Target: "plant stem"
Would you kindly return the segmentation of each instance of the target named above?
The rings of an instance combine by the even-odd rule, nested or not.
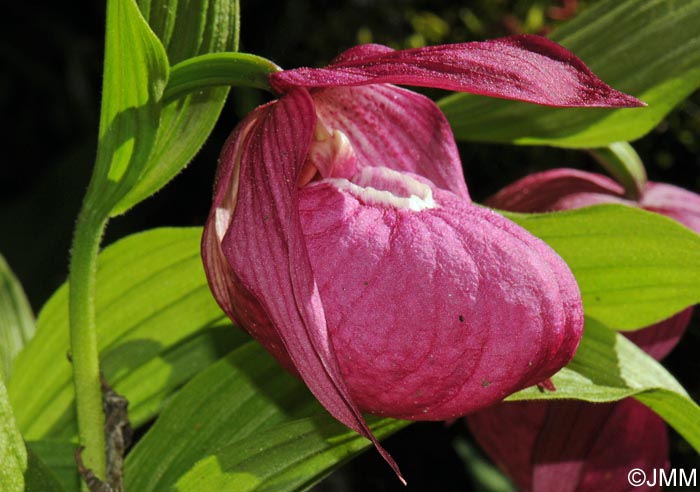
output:
[[[104,427],[105,417],[103,412],[96,330],[95,325],[95,294],[97,263],[100,242],[107,220],[93,211],[86,200],[77,221],[73,241],[70,266],[69,287],[70,337],[79,436],[80,444],[85,447],[82,454],[83,462],[99,479],[104,480],[106,475],[106,464]]]

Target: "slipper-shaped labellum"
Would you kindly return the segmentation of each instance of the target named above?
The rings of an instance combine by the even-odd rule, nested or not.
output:
[[[271,84],[282,97],[253,111],[236,129],[222,152],[213,204],[203,237],[203,259],[212,291],[225,312],[256,339],[289,370],[298,375],[334,417],[374,441],[361,412],[415,420],[450,419],[487,406],[517,390],[548,378],[572,358],[582,332],[582,310],[579,290],[568,267],[548,246],[511,222],[470,202],[451,129],[436,105],[424,96],[387,84],[395,83],[435,87],[561,106],[638,106],[642,103],[605,85],[569,52],[542,37],[518,36],[499,40],[398,51],[376,45],[359,46],[344,53],[328,68],[280,71],[271,76]],[[390,457],[377,445],[387,460],[399,472]]]
[[[652,477],[633,487],[628,480],[628,473],[637,467],[647,473],[668,467],[668,442],[665,423],[653,412],[631,398],[617,403],[596,404],[584,402],[516,402],[502,403],[468,416],[467,421],[473,434],[485,450],[523,492],[617,492],[623,490],[659,491],[662,485]],[[622,186],[605,176],[571,169],[557,169],[528,176],[506,187],[488,200],[490,206],[516,212],[540,212],[564,210],[605,203],[619,203],[642,208],[669,216],[696,231],[700,230],[700,196],[672,185],[649,182],[637,202],[626,200]],[[677,343],[689,323],[692,307],[668,319],[637,331],[624,333],[649,354],[659,360],[666,356]]]

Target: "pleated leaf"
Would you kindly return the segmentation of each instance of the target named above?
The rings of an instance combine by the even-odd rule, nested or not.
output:
[[[2,380],[0,380],[0,489],[4,492],[23,492],[25,485],[24,474],[27,468],[27,452],[21,435],[17,427],[11,406],[8,397],[7,390]]]
[[[162,45],[142,16],[134,0],[109,0],[107,6],[107,16],[102,98],[97,159],[85,206],[94,214],[101,218],[107,217],[115,205],[137,182],[144,169],[155,143],[161,108],[160,100],[167,81],[169,67],[167,57]]]
[[[36,469],[30,480],[30,473],[24,474],[27,478],[27,491],[46,492],[57,490],[76,492],[80,490],[80,480],[75,459],[77,444],[60,441],[31,441],[26,443],[29,457],[29,470]]]
[[[35,329],[34,317],[28,301],[20,283],[11,270],[4,258],[0,254],[0,373],[4,378],[5,384],[10,379],[12,368],[12,363],[16,355],[20,350],[33,336]]]
[[[118,215],[159,190],[187,165],[204,143],[216,123],[228,94],[228,87],[218,87],[182,94],[163,102],[152,150],[139,171],[138,179],[112,211],[112,215]],[[239,10],[238,0],[197,0],[186,2],[174,0],[139,0],[139,6],[144,17],[165,48],[170,65],[175,65],[194,56],[238,50]]]
[[[581,290],[585,315],[615,329],[629,330],[641,328],[666,318],[693,304],[700,302],[700,236],[673,220],[654,213],[619,205],[601,205],[572,211],[543,214],[504,214],[550,245],[566,262],[572,270]]]
[[[129,455],[126,465],[127,489],[145,492],[167,490],[215,490],[226,491],[266,490],[275,491],[300,490],[314,483],[354,455],[371,445],[370,441],[351,431],[331,417],[321,406],[301,382],[287,373],[255,342],[250,342],[198,375],[170,402],[154,425]],[[408,422],[374,419],[372,429],[379,438],[404,427]]]
[[[211,295],[204,275],[199,252],[200,228],[187,229],[157,229],[127,237],[107,248],[100,256],[98,273],[96,310],[101,367],[107,379],[116,391],[128,397],[131,422],[137,427],[155,416],[168,396],[197,373],[247,338],[227,321]],[[67,353],[69,348],[67,290],[65,284],[52,297],[40,312],[36,336],[17,357],[9,390],[20,428],[28,440],[50,439],[74,440],[77,436],[74,408],[74,393]]]

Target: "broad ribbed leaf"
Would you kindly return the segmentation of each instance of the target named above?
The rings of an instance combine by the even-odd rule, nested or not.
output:
[[[452,125],[457,139],[481,141],[508,142],[523,144],[544,144],[568,147],[601,147],[613,142],[633,140],[646,134],[676,105],[700,85],[700,3],[695,0],[604,0],[595,4],[553,33],[550,37],[575,53],[606,83],[648,103],[648,108],[611,110],[599,109],[555,109],[461,94],[447,97],[439,103]]]
[[[161,107],[160,101],[168,76],[168,61],[164,48],[141,15],[134,0],[110,0],[107,5],[107,27],[98,150],[95,168],[85,205],[92,213],[105,218],[117,203],[139,180],[155,142]]]
[[[700,236],[675,221],[657,214],[619,205],[602,205],[572,211],[529,215],[503,213],[549,244],[566,262],[572,270],[581,290],[585,315],[615,329],[638,329],[666,318],[700,301]]]
[[[594,320],[587,319],[584,336],[573,361],[552,378],[557,391],[551,392],[532,387],[510,396],[507,400],[554,399],[576,399],[595,402],[616,401],[631,395],[651,408],[663,418],[696,449],[700,451],[700,408],[688,395],[683,388],[664,367],[629,340]]]
[[[218,118],[228,93],[228,86],[197,91],[166,102],[162,108],[152,151],[139,171],[138,180],[112,211],[112,215],[119,215],[160,189],[188,164],[206,140]],[[145,18],[165,47],[170,64],[174,65],[194,56],[225,51],[236,51],[238,47],[238,0],[197,0],[185,2],[174,0],[139,0],[139,6]]]
[[[300,381],[289,374],[254,341],[238,349],[200,374],[184,387],[168,405],[154,425],[129,455],[126,465],[126,489],[145,492],[167,490],[177,482],[176,490],[297,490],[316,481],[371,443],[332,419]],[[404,426],[404,421],[376,421],[373,430],[383,436]]]
[[[35,325],[33,313],[20,283],[11,270],[2,256],[0,254],[0,379],[7,383],[11,375],[13,360],[22,347],[31,339],[35,330]]]
[[[348,429],[328,415],[320,414],[313,417],[291,421],[249,436],[216,451],[214,455],[202,459],[176,483],[174,489],[179,492],[195,492],[203,490],[216,490],[222,492],[289,492],[306,490],[334,470],[370,445],[368,441]],[[375,419],[367,419],[375,436],[382,439],[406,426],[409,422],[387,419]]]
[[[56,490],[76,492],[80,489],[80,480],[75,459],[76,444],[68,442],[56,441],[31,441],[26,443],[29,457],[28,471],[25,475],[27,482],[27,492],[52,492]]]
[[[168,395],[213,361],[223,356],[246,337],[227,322],[210,294],[202,267],[199,252],[200,228],[188,229],[158,229],[130,236],[109,247],[101,254],[97,279],[97,321],[101,366],[108,381],[130,401],[130,418],[136,427],[157,414]],[[65,284],[50,299],[39,315],[37,334],[16,359],[10,392],[20,428],[27,439],[54,439],[73,440],[76,435],[73,388],[70,364],[66,357],[69,345],[68,330],[67,289]]]
[[[23,492],[25,483],[24,478],[24,473],[27,468],[27,452],[21,435],[17,427],[11,406],[8,397],[7,389],[0,378],[0,489],[4,492]]]

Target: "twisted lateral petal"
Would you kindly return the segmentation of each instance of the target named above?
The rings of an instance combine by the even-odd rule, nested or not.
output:
[[[225,313],[241,327],[262,343],[271,354],[289,371],[298,375],[286,349],[264,309],[234,271],[222,250],[221,244],[230,227],[237,202],[242,155],[250,144],[252,131],[258,127],[271,108],[269,104],[256,109],[248,115],[236,128],[224,146],[217,171],[213,204],[204,228],[202,243],[202,257],[209,285],[216,300]]]
[[[540,402],[507,402],[467,416],[469,427],[476,439],[502,470],[512,478],[522,492],[615,492],[631,489],[627,477],[630,470],[636,467],[646,471],[667,467],[668,440],[665,424],[656,414],[635,400],[630,398],[620,402],[600,404],[572,401]],[[643,486],[635,489],[649,492],[660,490],[658,485],[654,487]]]
[[[500,400],[510,393],[550,377],[572,358],[581,335],[583,317],[577,284],[567,266],[549,247],[510,221],[437,188],[421,178],[377,167],[365,169],[356,185],[345,180],[321,180],[301,189],[301,220],[312,265],[326,312],[331,341],[343,376],[353,398],[362,410],[393,417],[422,420],[439,420],[457,417]]]
[[[377,443],[347,389],[339,370],[329,339],[324,311],[308,256],[299,219],[297,180],[312,141],[316,120],[313,102],[305,89],[291,91],[276,103],[257,110],[255,119],[245,134],[240,153],[236,200],[228,229],[221,243],[221,252],[236,275],[230,280],[241,285],[239,292],[245,293],[244,305],[259,310],[249,318],[247,328],[273,355],[288,354],[288,359],[282,358],[282,363],[291,364],[317,398],[333,416],[352,429],[371,439],[399,476],[398,468],[392,459]],[[221,266],[206,254],[206,270],[217,270]],[[234,174],[227,169],[219,174],[223,177]],[[238,297],[231,300],[234,305],[242,300]],[[227,271],[212,275],[227,275]],[[234,164],[225,161],[227,167]]]
[[[622,107],[644,106],[639,100],[613,89],[596,77],[581,60],[561,46],[542,37],[530,35],[521,35],[487,41],[435,46],[397,51],[375,45],[354,48],[342,55],[331,65],[322,69],[301,68],[274,73],[270,79],[272,87],[282,94],[293,87],[336,87],[388,83],[430,87],[524,101],[553,106]]]
[[[463,175],[461,163],[451,129],[443,114],[433,101],[422,95],[390,85],[374,85],[363,87],[349,87],[321,89],[312,93],[320,121],[330,129],[340,130],[347,136],[358,159],[358,167],[381,166],[400,171],[406,171],[420,175],[432,181],[437,187],[450,191],[467,200],[469,196]]]

